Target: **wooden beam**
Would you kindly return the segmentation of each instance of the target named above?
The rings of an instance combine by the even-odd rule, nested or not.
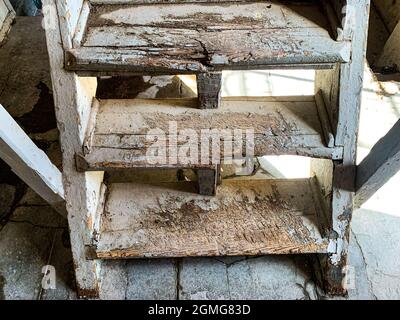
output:
[[[0,0],[0,45],[4,41],[10,29],[15,17],[15,12],[12,7],[9,1],[10,0]]]
[[[357,168],[356,189],[355,204],[358,208],[365,202],[377,191],[392,177],[400,170],[400,120],[399,120],[386,135],[376,143],[369,154],[360,164]]]
[[[62,175],[56,166],[55,167],[44,152],[38,148],[0,104],[0,156],[22,180],[60,213],[66,217],[64,195],[64,191],[62,181]]]

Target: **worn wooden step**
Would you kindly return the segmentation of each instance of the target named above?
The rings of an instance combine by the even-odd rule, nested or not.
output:
[[[66,69],[80,72],[84,75],[109,75],[129,72],[135,74],[195,74],[218,70],[273,68],[327,68],[336,63],[348,61],[350,56],[350,42],[335,41],[331,35],[329,19],[323,12],[318,1],[279,1],[211,3],[189,3],[139,4],[128,1],[93,1],[84,7],[73,43],[74,47],[66,52]]]
[[[315,193],[314,180],[312,178],[295,180],[223,180],[219,194],[215,197],[200,196],[193,193],[193,186],[188,182],[158,185],[131,183],[110,184],[103,212],[100,218],[100,231],[91,248],[92,257],[101,259],[120,258],[216,256],[255,255],[301,253],[323,253],[328,251],[328,241],[321,236],[323,228],[320,222],[321,209],[319,195]]]
[[[140,99],[126,100],[96,100],[93,106],[91,121],[82,154],[77,154],[77,165],[80,170],[89,171],[145,167],[179,167],[194,168],[209,167],[219,154],[220,160],[239,159],[249,154],[248,147],[254,146],[254,156],[275,155],[299,155],[319,158],[338,159],[342,157],[342,147],[335,147],[333,135],[330,129],[323,101],[317,104],[314,96],[300,96],[296,97],[237,97],[223,98],[220,109],[204,110],[197,109],[197,99],[144,100]],[[207,139],[207,133],[216,132],[215,140],[219,144],[213,144],[213,139]],[[157,149],[165,146],[165,156],[158,157]],[[202,157],[203,149],[209,151],[209,157]],[[231,142],[232,149],[225,147],[225,142]],[[242,135],[235,136],[236,130],[242,130]],[[162,144],[155,146],[155,141]]]

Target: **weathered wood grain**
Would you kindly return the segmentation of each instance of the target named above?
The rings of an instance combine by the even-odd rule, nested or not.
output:
[[[38,148],[15,121],[0,104],[0,158],[6,162],[18,176],[38,194],[61,214],[66,217],[65,201],[64,196],[64,190],[62,182],[62,177],[61,173],[56,166],[52,163],[44,152]]]
[[[332,63],[348,61],[350,56],[349,46],[348,42],[338,42],[331,39],[329,23],[316,4],[303,2],[299,4],[274,1],[261,2],[196,3],[178,4],[136,5],[94,5],[89,16],[87,31],[81,48],[69,50],[66,59],[67,69],[78,71],[157,73],[199,73],[227,69],[238,69],[307,64],[312,65],[325,65],[329,68]]]
[[[78,167],[83,170],[116,169],[138,167],[166,167],[183,166],[195,168],[211,164],[212,151],[218,153],[221,159],[240,158],[246,154],[246,130],[254,130],[254,156],[291,154],[333,159],[341,159],[342,148],[329,148],[326,144],[314,97],[293,97],[269,98],[235,97],[223,99],[220,109],[208,110],[197,109],[197,99],[140,100],[100,100],[91,146],[84,148],[84,154],[78,157]],[[210,161],[207,157],[207,162],[201,162],[200,156],[202,145],[201,137],[205,130],[215,130],[222,135],[215,137],[219,144],[213,150],[212,138],[210,144]],[[167,163],[153,163],[154,159],[150,156],[154,150],[154,140],[165,142],[168,150],[166,155]],[[185,145],[198,151],[198,157],[190,158],[176,157],[178,150]],[[225,149],[224,142],[229,140],[232,144],[232,150]],[[243,134],[240,138],[235,139],[234,130],[240,130]],[[175,162],[169,161],[173,151],[175,154]],[[177,148],[172,144],[175,139]],[[173,149],[169,150],[170,145]]]
[[[15,12],[12,7],[9,1],[10,0],[0,0],[0,45],[2,44],[6,37],[10,29],[15,17]]]
[[[142,184],[113,184],[109,186],[109,192],[102,220],[102,228],[98,242],[95,248],[98,258],[105,259],[118,258],[165,257],[251,255],[326,252],[328,243],[320,234],[312,192],[310,179],[299,180],[271,180],[223,181],[216,197],[196,195],[194,186],[189,183],[168,184],[159,186]]]
[[[200,109],[215,109],[219,107],[221,102],[222,75],[222,72],[213,72],[209,73],[201,73],[197,75],[198,100]]]
[[[65,50],[72,49],[73,45],[73,38],[77,30],[77,28],[83,6],[85,0],[65,0],[61,1],[57,1],[56,7],[50,6],[44,6],[44,13],[46,18],[53,14],[57,15],[58,20],[50,20],[46,21],[49,28],[59,28],[61,33],[62,44]]]

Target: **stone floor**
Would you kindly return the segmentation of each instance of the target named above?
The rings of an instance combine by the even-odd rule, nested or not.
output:
[[[255,257],[112,261],[104,263],[102,270],[101,299],[328,299],[315,284],[317,276],[312,269],[313,256],[277,256]],[[4,163],[0,160],[0,299],[76,299],[71,254],[66,222],[14,175]],[[40,26],[40,18],[23,18],[19,17],[6,45],[0,49],[0,102],[15,118],[31,137],[49,156],[57,166],[61,165],[57,130],[55,126],[51,89],[43,30]],[[397,175],[358,211],[354,214],[350,247],[349,277],[350,281],[349,299],[400,299],[400,293],[400,209],[396,201],[400,183],[400,175]],[[360,160],[368,153],[371,147],[390,127],[400,116],[399,87],[392,83],[383,85],[376,82],[366,67],[366,76],[360,133]],[[269,94],[282,95],[298,94],[300,89],[302,94],[313,94],[313,72],[258,71],[254,72],[224,74],[224,93],[255,95]],[[156,96],[174,91],[181,95],[190,95],[190,78],[182,82],[178,78],[165,77],[161,78],[136,78],[127,86],[122,86],[119,81],[106,80],[99,85],[121,92],[123,96]],[[53,265],[57,273],[57,285],[55,290],[41,290],[42,268],[46,265]],[[286,159],[280,159],[277,164],[287,164]],[[292,174],[298,174],[299,169]]]

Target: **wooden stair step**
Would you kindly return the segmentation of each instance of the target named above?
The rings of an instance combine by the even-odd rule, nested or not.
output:
[[[218,151],[221,159],[240,158],[246,154],[247,129],[252,129],[254,133],[254,156],[275,155],[299,155],[318,158],[341,159],[343,151],[342,147],[335,147],[327,117],[323,110],[326,107],[318,105],[314,96],[298,96],[296,97],[232,97],[222,99],[221,107],[217,109],[203,110],[197,109],[197,99],[169,99],[165,100],[149,99],[115,100],[96,100],[93,106],[91,121],[82,154],[77,154],[77,165],[80,170],[91,171],[145,167],[175,167],[196,168],[209,167],[212,163],[211,158],[206,162],[201,162],[201,150],[205,144],[201,142],[202,130],[213,129],[233,134],[235,130],[242,129],[243,139],[226,139],[234,146],[229,154],[221,140]],[[171,123],[176,123],[177,134],[157,138],[165,141],[166,150],[165,163],[149,155],[155,150],[153,143],[156,139],[156,128],[168,135]],[[191,159],[176,157],[176,163],[171,162],[169,146],[173,146],[172,139],[177,139],[177,153],[189,144],[193,150],[197,150],[198,156]],[[179,134],[190,128],[193,141],[188,142],[189,137],[180,142]],[[212,143],[210,139],[210,155],[212,154]]]
[[[119,258],[213,256],[255,255],[301,253],[326,253],[328,248],[328,240],[320,236],[324,229],[318,216],[323,215],[314,178],[291,180],[224,180],[217,195],[213,198],[194,194],[193,185],[189,182],[171,183],[154,185],[137,183],[118,183],[109,185],[104,208],[100,218],[100,233],[91,248],[92,258],[106,259]]]
[[[329,19],[320,8],[320,4],[314,1],[301,3],[282,1],[211,3],[185,3],[143,4],[115,1],[92,1],[87,10],[82,10],[79,28],[74,40],[74,47],[66,52],[66,68],[87,75],[109,75],[129,72],[133,74],[196,74],[219,70],[273,68],[329,68],[335,63],[348,61],[350,57],[350,43],[333,40]]]

